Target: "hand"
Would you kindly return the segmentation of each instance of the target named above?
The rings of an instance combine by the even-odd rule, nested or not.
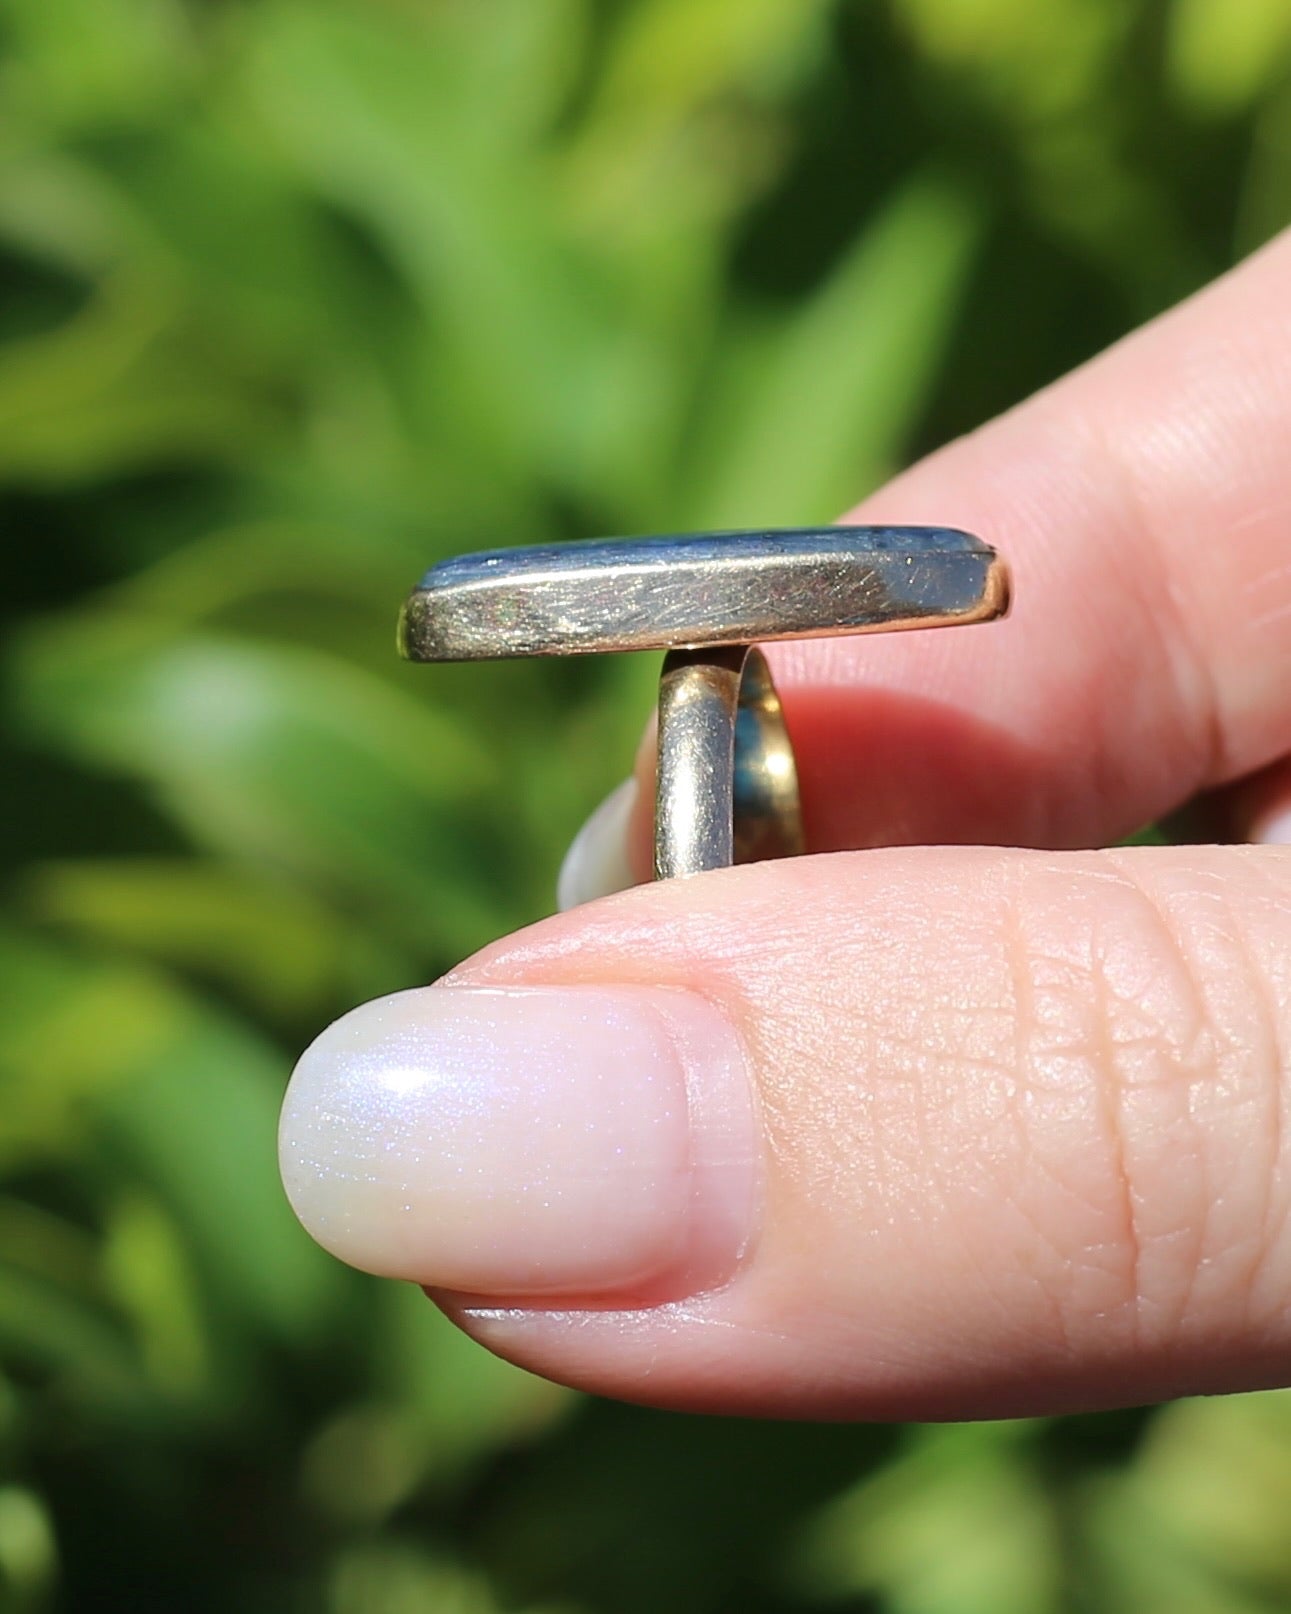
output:
[[[652,1404],[791,1416],[926,1418],[1042,1414],[1291,1381],[1291,848],[1291,738],[1291,236],[1206,293],[1012,414],[916,468],[854,513],[858,520],[959,524],[997,544],[1015,572],[1016,612],[1003,627],[778,646],[771,655],[798,754],[809,842],[820,855],[637,888],[561,915],[486,950],[436,986],[360,1008],[326,1032],[300,1062],[286,1103],[281,1147],[288,1192],[313,1236],[356,1266],[419,1282],[488,1347],[553,1378]],[[1204,793],[1230,833],[1267,845],[1090,851]],[[622,860],[623,796],[574,868]]]

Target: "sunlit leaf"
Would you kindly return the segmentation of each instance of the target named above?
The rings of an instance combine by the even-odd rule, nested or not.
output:
[[[181,1035],[158,1057],[139,1066],[130,1082],[121,1085],[96,1108],[103,1135],[167,1204],[188,1240],[194,1265],[211,1286],[216,1303],[283,1337],[297,1336],[315,1324],[330,1297],[334,1268],[302,1231],[288,1209],[278,1177],[275,1148],[278,1100],[287,1073],[283,1063],[247,1030],[194,1008]]]
[[[53,1525],[46,1508],[36,1494],[20,1486],[9,1485],[0,1488],[0,1578],[5,1588],[7,1605],[18,1614],[27,1609],[39,1609],[50,1592],[57,1570],[57,1547]]]
[[[739,84],[756,87],[782,82],[792,68],[813,61],[829,7],[820,0],[658,0],[653,4],[626,10],[600,85],[605,104],[625,103],[665,117]]]
[[[83,1298],[45,1282],[0,1265],[0,1348],[6,1360],[20,1365],[25,1378],[33,1377],[88,1413],[149,1416],[161,1409],[124,1328]]]
[[[143,968],[96,964],[14,935],[0,952],[0,974],[18,994],[23,1013],[9,1016],[3,1050],[6,1101],[0,1114],[0,1159],[94,1147],[104,1138],[129,1159],[132,1171],[159,1193],[191,1240],[191,1252],[223,1303],[252,1314],[260,1325],[288,1334],[305,1327],[326,1299],[333,1268],[302,1233],[288,1209],[277,1177],[275,1143],[278,1100],[287,1066],[247,1028],[231,1023]],[[133,1223],[163,1251],[168,1234],[138,1220]],[[195,1350],[190,1323],[182,1324],[190,1353]]]
[[[1019,1440],[985,1431],[950,1431],[916,1443],[905,1461],[892,1463],[881,1475],[830,1505],[812,1528],[804,1551],[804,1569],[818,1590],[830,1595],[880,1593],[886,1607],[903,1614],[1034,1614],[1061,1608],[1062,1569],[1058,1525]]]
[[[131,1079],[140,1065],[163,1054],[181,1029],[183,1012],[163,984],[145,972],[122,965],[81,965],[42,946],[32,937],[0,932],[0,975],[10,1007],[0,1025],[0,1072],[5,1098],[0,1110],[0,1162],[60,1154],[82,1134],[93,1103]]]
[[[91,764],[142,778],[196,840],[214,850],[297,870],[344,890],[369,881],[396,895],[429,887],[428,869],[441,854],[435,836],[438,814],[448,803],[469,801],[489,776],[485,747],[447,718],[358,669],[317,653],[194,635],[176,641],[149,619],[108,616],[50,629],[31,638],[20,661],[26,720],[35,734]]]
[[[351,941],[337,914],[296,887],[269,880],[264,874],[191,860],[116,859],[85,863],[66,862],[35,867],[27,884],[30,911],[36,918],[76,932],[94,941],[193,969],[221,980],[246,998],[281,1014],[328,1001],[342,979]]]
[[[975,208],[961,193],[922,179],[911,185],[865,228],[844,261],[813,300],[746,345],[726,381],[710,456],[695,471],[694,520],[697,526],[790,525],[832,519],[893,468],[939,366],[981,223]]]
[[[273,422],[266,400],[236,386],[234,377],[217,364],[207,365],[203,382],[196,381],[198,357],[183,326],[185,314],[172,284],[159,274],[109,284],[97,301],[60,329],[33,337],[0,352],[0,481],[62,479],[126,473],[151,460],[169,461],[193,454],[223,455],[251,451]]]
[[[1265,87],[1285,78],[1291,69],[1291,10],[1280,0],[1175,0],[1171,17],[1170,56],[1171,72],[1180,91],[1204,111],[1224,113],[1249,102]]]
[[[7,74],[27,117],[81,126],[101,124],[106,118],[140,122],[147,112],[173,105],[195,62],[192,37],[179,0],[40,0],[39,4],[5,0],[0,10],[15,58]]]
[[[143,1362],[157,1383],[170,1394],[182,1395],[198,1388],[209,1368],[202,1320],[187,1264],[187,1255],[170,1220],[155,1203],[138,1194],[127,1194],[114,1204],[102,1258],[108,1291],[134,1325]]]
[[[551,1426],[573,1404],[572,1394],[483,1352],[451,1325],[419,1290],[410,1285],[390,1285],[376,1299],[384,1324],[375,1373],[377,1389],[389,1398],[422,1450],[427,1469],[441,1478],[493,1452],[527,1443]]]

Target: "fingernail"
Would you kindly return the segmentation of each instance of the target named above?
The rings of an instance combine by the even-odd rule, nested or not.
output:
[[[1284,845],[1291,844],[1291,809],[1285,807],[1267,814],[1256,822],[1251,835],[1251,840],[1257,844]]]
[[[637,1292],[642,1304],[695,1292],[728,1274],[751,1238],[759,1170],[753,1098],[738,1036],[719,1009],[695,994],[670,988],[577,986],[518,988],[434,987],[405,992],[362,1006],[335,1023],[301,1056],[287,1092],[280,1130],[280,1164],[288,1197],[307,1232],[339,1258],[366,1271],[475,1295],[523,1297]]]
[[[616,788],[593,812],[576,835],[562,864],[557,885],[557,901],[562,911],[631,886],[635,882],[628,858],[627,843],[628,823],[635,802],[637,786],[634,780],[629,779]]]

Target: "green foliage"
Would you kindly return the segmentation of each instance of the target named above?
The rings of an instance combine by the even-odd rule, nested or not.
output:
[[[828,519],[914,453],[1008,405],[1271,234],[1291,207],[1290,27],[1283,0],[215,0],[0,0],[0,498],[3,502],[7,917],[0,938],[0,1608],[594,1614],[878,1608],[898,1614],[1276,1610],[1291,1600],[1291,1420],[1281,1396],[1046,1424],[903,1432],[713,1424],[580,1401],[499,1364],[443,1324],[419,1294],[345,1273],[310,1245],[284,1208],[272,1164],[276,1106],[294,1050],[354,1000],[428,979],[489,938],[548,911],[559,852],[583,814],[626,770],[654,671],[642,662],[424,670],[401,667],[391,650],[396,603],[430,561],[469,546],[697,524]]]

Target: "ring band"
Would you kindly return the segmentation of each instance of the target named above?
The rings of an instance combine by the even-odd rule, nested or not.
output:
[[[805,850],[794,757],[769,668],[754,642],[978,623],[1004,615],[1010,602],[1008,572],[993,548],[969,534],[950,528],[836,527],[596,541],[455,557],[432,568],[406,601],[400,618],[399,648],[409,660],[438,661],[662,649],[654,863],[656,878],[671,878]]]
[[[703,651],[670,651],[664,661],[659,690],[659,731],[653,870],[657,879],[675,878],[741,863],[802,853],[804,845],[795,760],[771,674],[760,651],[749,645]]]

